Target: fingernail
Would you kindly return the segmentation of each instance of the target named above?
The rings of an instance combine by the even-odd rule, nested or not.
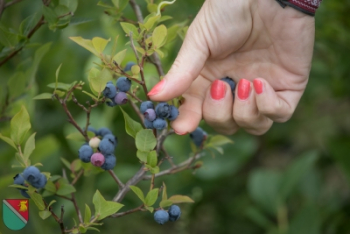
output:
[[[261,80],[255,79],[253,80],[253,84],[255,91],[257,94],[261,94],[263,91],[263,84]]]
[[[173,131],[178,135],[183,135],[188,134],[186,132],[182,133],[183,132],[179,132],[175,130]]]
[[[245,79],[241,79],[238,84],[238,90],[237,94],[239,98],[239,99],[244,100],[245,100],[249,97],[250,91],[250,83],[249,81]]]
[[[165,84],[165,80],[164,79],[162,80],[155,85],[148,93],[147,95],[150,96],[158,94],[163,88]]]
[[[220,99],[224,98],[226,91],[226,86],[224,82],[220,80],[215,80],[212,84],[210,92],[212,98],[216,100],[220,100]]]

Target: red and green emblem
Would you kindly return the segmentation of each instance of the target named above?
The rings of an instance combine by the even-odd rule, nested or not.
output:
[[[7,228],[11,229],[12,230],[20,230],[25,227],[28,221],[29,215],[29,200],[27,199],[5,199],[7,200],[3,200],[3,221]]]

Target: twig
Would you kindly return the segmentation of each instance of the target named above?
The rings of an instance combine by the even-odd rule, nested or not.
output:
[[[141,10],[139,6],[135,1],[136,0],[129,0],[129,2],[134,11],[137,18],[138,22],[143,23],[143,18]]]
[[[197,160],[203,156],[203,154],[197,153],[196,155],[179,164],[175,167],[173,167],[169,169],[162,171],[156,174],[155,173],[155,177],[158,177],[166,175],[172,174],[188,169],[193,169],[189,167],[192,163],[193,161]],[[143,180],[148,180],[152,179],[152,176],[145,176],[144,175]]]
[[[83,174],[84,172],[84,170],[80,170],[80,172],[78,174],[71,183],[71,185],[74,185]]]
[[[127,211],[114,214],[109,217],[115,218],[124,216],[128,214],[135,213],[133,212],[141,211],[144,206],[145,205],[142,205],[138,207]]]
[[[71,193],[72,200],[71,198],[71,200],[74,205],[76,212],[78,216],[79,220],[80,223],[84,223],[83,220],[81,213],[76,201],[74,193]]]
[[[128,94],[133,97],[133,98],[139,102],[144,102],[134,94],[131,92],[127,92],[127,94]]]
[[[119,189],[123,189],[125,185],[124,185],[114,172],[113,170],[108,170],[109,174],[111,175],[118,185],[119,187]]]
[[[133,40],[133,34],[134,33],[130,32],[129,37],[130,37],[131,47],[134,53],[137,60],[137,64],[138,64],[140,63],[138,54],[135,46]]]
[[[155,174],[152,174],[151,177],[150,190],[151,191],[154,187]]]
[[[56,215],[52,209],[52,206],[48,207],[48,205],[43,199],[43,203],[44,201],[45,206],[51,214],[52,216],[59,225],[61,230],[61,234],[64,234],[65,233],[63,221],[64,209],[63,205],[62,207],[61,205],[61,218],[60,218]]]

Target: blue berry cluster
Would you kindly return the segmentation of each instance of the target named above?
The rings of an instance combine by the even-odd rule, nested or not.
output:
[[[230,87],[233,95],[234,98],[235,96],[235,94],[234,96],[235,92],[236,83],[232,78],[228,77],[223,77],[225,78],[221,78],[221,80],[229,84]]]
[[[26,186],[25,184],[25,180],[26,181],[32,186],[38,189],[44,188],[47,182],[47,179],[45,175],[41,173],[39,169],[34,166],[30,166],[26,168],[25,169],[22,174],[18,174],[13,178],[14,180],[14,184],[19,185]],[[25,197],[27,198],[31,198],[30,197],[26,191],[25,189],[20,189],[21,194]]]
[[[162,225],[166,222],[170,221],[174,221],[178,220],[181,214],[181,212],[180,207],[176,205],[171,205],[168,211],[163,210],[159,210],[154,213],[154,219],[157,223]]]
[[[145,101],[143,102],[142,102],[140,107],[140,111],[144,116],[144,124],[146,128],[151,129],[156,129],[160,130],[164,129],[167,125],[167,123],[165,119],[172,121],[176,119],[178,117],[179,113],[178,109],[176,107],[165,102],[161,102],[154,108],[153,102],[149,101]]]
[[[95,133],[95,137],[91,138],[88,144],[86,143],[80,147],[78,151],[79,157],[83,162],[87,163],[91,162],[95,166],[100,167],[105,170],[110,170],[114,168],[117,160],[114,154],[115,149],[117,145],[117,139],[108,128],[101,128],[96,130],[89,126],[88,130]]]
[[[130,91],[131,85],[131,80],[125,77],[119,77],[117,81],[115,86],[112,81],[107,82],[105,89],[103,91],[103,95],[111,100],[112,101],[107,101],[106,104],[111,107],[118,105],[127,104],[128,100],[126,92]]]
[[[202,146],[203,142],[206,140],[207,136],[207,134],[202,128],[198,127],[195,130],[189,134],[190,137],[196,146],[198,147]]]
[[[131,61],[129,62],[128,62],[124,68],[125,73],[126,72],[131,70],[132,66],[136,65],[136,63]]]

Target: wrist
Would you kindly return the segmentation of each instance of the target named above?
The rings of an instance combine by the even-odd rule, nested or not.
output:
[[[309,15],[314,16],[316,11],[320,4],[320,2],[323,0],[277,0],[278,3],[284,8],[285,6],[289,6],[297,10]]]

